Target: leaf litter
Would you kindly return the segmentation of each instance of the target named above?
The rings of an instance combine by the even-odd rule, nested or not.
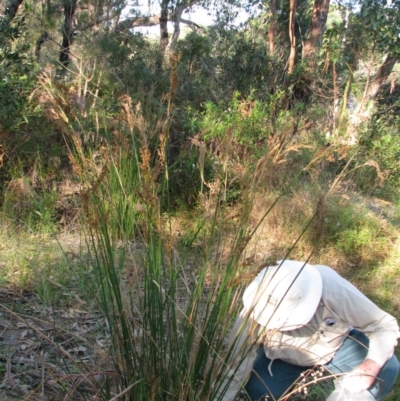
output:
[[[78,307],[52,308],[44,305],[33,295],[23,295],[1,288],[0,293],[0,395],[2,399],[39,401],[52,400],[62,401],[75,400],[100,400],[100,389],[106,378],[110,378],[117,373],[111,369],[105,350],[109,343],[109,337],[104,332],[105,323],[104,318],[99,312],[85,311],[81,302]]]

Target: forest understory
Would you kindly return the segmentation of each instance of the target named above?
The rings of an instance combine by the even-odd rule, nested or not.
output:
[[[149,1],[145,7],[122,0],[81,1],[71,0],[6,0],[0,6],[0,396],[2,400],[212,401],[221,382],[229,349],[225,341],[241,305],[241,297],[247,283],[266,265],[286,258],[331,266],[386,311],[400,319],[400,176],[399,1],[363,0],[352,3],[306,0],[236,1],[176,0]],[[323,373],[310,371],[291,393],[278,401],[325,401],[333,385]],[[386,401],[400,400],[400,384],[398,380]],[[200,9],[208,16],[200,23],[193,20]],[[158,29],[155,35],[146,33],[152,26]]]

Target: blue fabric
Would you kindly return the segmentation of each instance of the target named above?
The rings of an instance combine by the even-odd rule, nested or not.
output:
[[[253,371],[246,385],[246,390],[249,397],[252,401],[258,401],[267,395],[271,395],[277,400],[290,389],[294,382],[299,379],[301,373],[306,371],[313,367],[303,367],[290,364],[278,359],[272,362],[271,369],[273,376],[270,375],[268,367],[269,367],[271,360],[265,356],[263,349],[261,348],[253,366]],[[333,374],[345,373],[349,372],[359,365],[366,357],[368,350],[369,340],[363,333],[357,330],[352,330],[347,338],[331,362],[324,367]],[[382,400],[390,391],[395,382],[399,372],[399,363],[396,356],[392,356],[382,368],[375,383],[369,390],[377,400]]]

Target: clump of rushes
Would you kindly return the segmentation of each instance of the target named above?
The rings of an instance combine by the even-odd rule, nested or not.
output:
[[[177,253],[174,234],[170,228],[168,217],[160,213],[160,200],[167,192],[168,179],[165,175],[165,140],[161,137],[157,150],[151,152],[143,132],[135,134],[133,115],[127,114],[130,135],[125,138],[130,146],[118,147],[118,152],[109,150],[107,173],[85,192],[87,237],[93,262],[93,291],[106,317],[110,360],[117,374],[114,381],[106,380],[101,392],[105,400],[118,396],[126,400],[210,400],[213,396],[215,380],[224,363],[226,335],[240,302],[241,284],[237,273],[241,252],[247,242],[245,222],[236,228],[236,234],[231,240],[230,252],[222,247],[221,223],[224,219],[222,207],[217,207],[208,223],[205,237],[201,226],[186,246],[186,251]]]

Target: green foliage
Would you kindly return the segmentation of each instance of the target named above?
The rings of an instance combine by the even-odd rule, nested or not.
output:
[[[199,165],[199,157],[200,159],[199,149],[193,146],[182,146],[177,157],[168,165],[168,191],[169,195],[168,199],[168,208],[174,208],[177,206],[191,206],[197,203],[202,187],[202,179],[209,181],[213,175],[213,169],[211,161],[207,154],[205,158],[203,167]],[[199,172],[201,168],[203,172]]]
[[[361,7],[361,11],[360,15],[364,29],[373,40],[372,41],[378,48],[382,52],[393,52],[400,55],[400,38],[399,34],[400,18],[400,4],[398,0],[391,2],[376,0],[365,0],[360,1]]]
[[[28,33],[24,15],[15,19],[10,25],[4,21],[0,21],[0,35],[2,36],[0,46],[0,130],[14,130],[18,132],[21,125],[25,125],[28,121],[28,97],[33,88],[33,63],[29,53],[30,47],[29,41],[25,39]]]
[[[177,51],[180,55],[180,59],[178,65],[179,80],[178,97],[181,104],[190,103],[192,107],[199,108],[205,99],[212,97],[215,90],[215,86],[210,76],[210,72],[214,67],[214,63],[211,55],[213,48],[211,41],[208,35],[191,32],[178,42],[177,47]]]
[[[210,38],[205,35],[201,35],[195,32],[190,32],[179,42],[178,47],[178,51],[182,52],[180,62],[184,65],[190,70],[198,70],[201,66],[201,59],[204,57],[209,57],[212,50],[212,44]],[[187,72],[190,74],[190,71]]]
[[[232,98],[228,105],[221,103],[217,104],[210,102],[205,103],[205,110],[199,123],[199,129],[204,139],[208,142],[215,140],[229,140],[232,146],[242,146],[247,149],[254,151],[259,150],[259,141],[267,139],[270,133],[270,128],[268,124],[268,110],[263,103],[257,101],[252,97],[243,100],[237,91]]]
[[[145,204],[140,203],[140,179],[139,156],[136,150],[138,143],[131,137],[132,143],[129,139],[125,139],[125,143],[130,145],[127,149],[119,148],[119,152],[113,155],[108,167],[103,166],[103,175],[108,168],[107,185],[105,189],[107,196],[103,202],[104,212],[110,215],[110,219],[108,223],[110,234],[115,238],[119,238],[122,236],[129,238],[138,234],[138,232],[131,232],[130,229],[138,227],[141,219],[140,214],[141,208],[147,208]],[[115,212],[119,217],[119,219],[112,218]],[[148,192],[152,193],[150,187]],[[136,222],[134,226],[132,220]]]
[[[379,226],[372,224],[363,224],[362,227],[358,227],[341,230],[340,234],[337,240],[337,246],[345,252],[349,254],[356,254],[359,250],[363,248],[367,248],[371,247],[371,241],[373,238],[375,239],[374,244],[377,245],[376,237],[379,232]]]
[[[322,49],[326,54],[330,61],[337,63],[341,61],[342,53],[343,41],[345,32],[345,28],[343,22],[339,22],[337,23],[333,23],[325,32],[323,39],[323,44]]]
[[[55,206],[57,201],[57,197],[55,191],[44,188],[34,187],[30,179],[21,177],[19,178],[13,178],[8,184],[4,192],[4,198],[1,210],[10,218],[14,220],[17,225],[25,225],[34,231],[45,233],[51,233],[56,229],[55,214]]]
[[[277,59],[272,60],[267,53],[267,48],[263,37],[259,35],[257,29],[249,25],[246,30],[233,29],[224,31],[218,30],[214,28],[210,29],[209,36],[213,43],[213,61],[207,64],[217,65],[218,77],[218,84],[220,85],[224,95],[231,95],[234,91],[238,91],[245,97],[250,96],[253,89],[257,90],[261,93],[269,93],[269,77],[273,76],[271,69],[271,65],[280,65]]]
[[[169,76],[157,68],[156,61],[159,56],[159,50],[158,45],[147,40],[140,34],[114,32],[105,32],[98,40],[99,45],[96,49],[99,56],[107,58],[107,68],[104,72],[103,88],[112,89],[115,94],[127,93],[133,97],[139,92],[143,90],[147,92],[156,88],[156,95],[160,96],[168,90]]]
[[[363,126],[360,137],[360,143],[362,144],[360,162],[364,161],[366,165],[361,171],[357,171],[356,180],[362,190],[367,191],[371,191],[374,195],[390,199],[398,199],[400,184],[400,138],[398,134],[400,127],[400,119],[397,115],[389,124],[386,116],[382,116],[373,119],[369,124]],[[371,182],[375,184],[371,189]]]
[[[361,205],[355,208],[351,203],[347,203],[343,198],[332,198],[326,206],[325,212],[320,218],[324,220],[320,222],[321,225],[318,232],[318,242],[321,247],[333,246],[338,252],[346,256],[347,259],[353,262],[374,265],[380,261],[389,251],[387,240],[388,236],[392,235],[390,230],[386,229],[376,217],[367,209],[368,205]]]

